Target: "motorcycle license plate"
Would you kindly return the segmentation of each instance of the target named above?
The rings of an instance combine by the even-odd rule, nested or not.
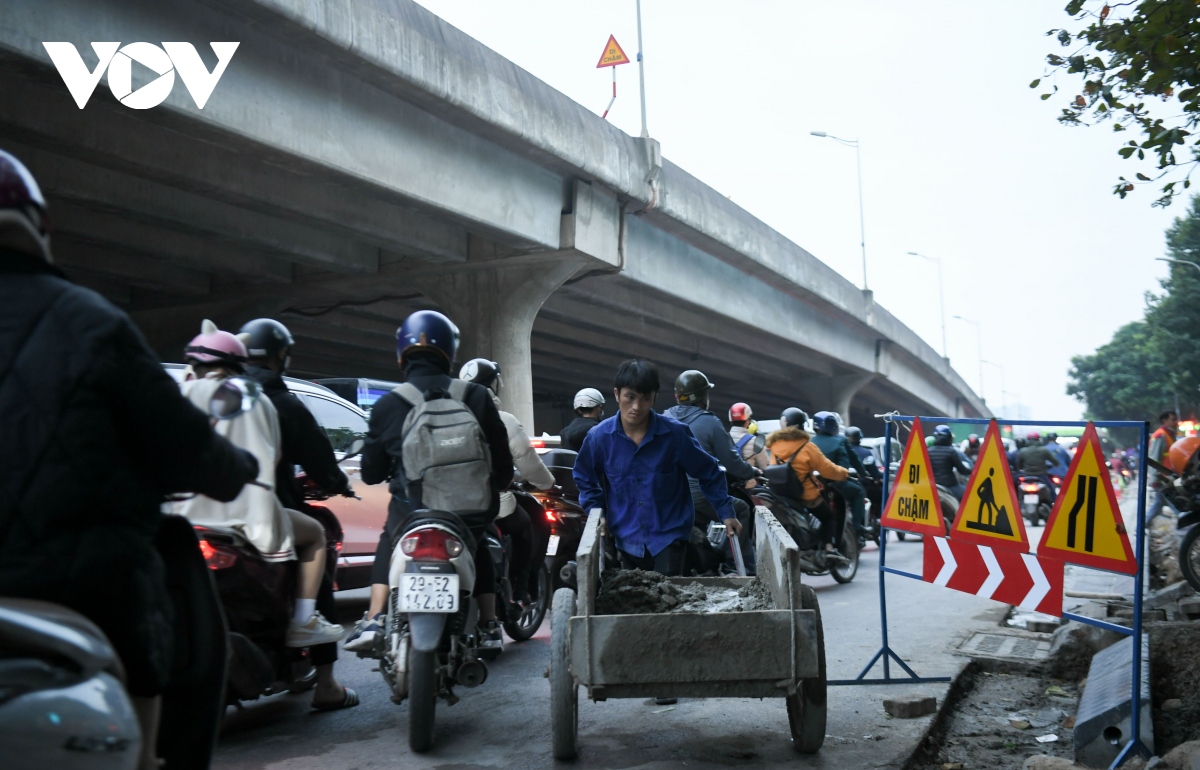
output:
[[[459,576],[455,574],[402,574],[399,595],[399,611],[406,612],[452,613],[458,610],[459,586]]]
[[[1037,494],[1025,494],[1023,499],[1025,504],[1036,504],[1039,502],[1039,498]]]
[[[559,535],[551,535],[549,538],[546,552],[547,556],[556,556],[561,538]]]

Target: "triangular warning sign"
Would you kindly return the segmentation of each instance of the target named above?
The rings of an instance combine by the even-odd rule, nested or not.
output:
[[[911,432],[903,453],[895,482],[881,518],[881,525],[885,527],[932,535],[944,536],[946,532],[937,489],[930,470],[930,462],[919,418],[914,418]]]
[[[1136,574],[1137,566],[1094,425],[1088,422],[1038,546],[1038,556],[1048,556],[1069,562],[1099,569],[1127,574]]]
[[[610,36],[598,63],[596,68],[601,68],[631,63],[631,61],[617,42],[614,35]]]
[[[960,503],[950,535],[955,540],[1028,552],[1029,545],[1018,500],[997,423],[993,419],[989,424],[984,441],[966,487],[967,491]]]

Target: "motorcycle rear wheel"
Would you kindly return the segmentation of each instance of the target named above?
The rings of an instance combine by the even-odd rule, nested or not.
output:
[[[1200,591],[1200,525],[1192,527],[1184,537],[1180,547],[1179,558],[1179,566],[1186,580],[1193,589]]]
[[[844,528],[839,550],[849,561],[830,568],[830,574],[836,582],[844,584],[852,581],[857,572],[859,559],[856,535],[852,521],[847,520]]]
[[[506,620],[503,627],[508,636],[515,641],[522,642],[531,638],[536,634],[543,622],[547,612],[551,594],[550,589],[550,581],[548,572],[544,561],[538,565],[537,572],[536,591],[533,604],[522,611],[519,605],[514,603],[509,606],[511,614],[520,613],[515,620]]]
[[[438,658],[436,651],[420,652],[410,648],[408,678],[408,734],[410,747],[414,752],[421,753],[428,751],[432,748],[434,740],[434,726],[437,692],[437,680]]]

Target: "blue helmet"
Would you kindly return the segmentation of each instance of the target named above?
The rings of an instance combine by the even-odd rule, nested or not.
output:
[[[827,411],[823,411],[816,413],[813,417],[813,421],[814,429],[822,433],[835,436],[839,434],[840,430],[840,421],[838,417],[835,413]]]
[[[952,436],[952,430],[948,425],[944,424],[940,424],[935,427],[933,432],[934,436]]]
[[[406,363],[407,356],[414,351],[423,350],[435,351],[446,359],[447,368],[454,363],[460,340],[460,332],[456,325],[442,313],[429,310],[422,310],[411,314],[403,323],[397,331],[397,349],[400,362],[402,366]]]

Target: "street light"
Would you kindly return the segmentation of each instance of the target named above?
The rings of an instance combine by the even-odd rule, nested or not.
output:
[[[845,146],[853,146],[856,151],[856,157],[860,212],[860,243],[862,254],[863,288],[864,292],[868,290],[866,253],[865,248],[865,220],[863,204],[863,192],[861,176],[861,164],[860,143],[858,139],[850,140],[842,139],[822,131],[810,131],[811,136],[832,139]]]
[[[1155,258],[1156,261],[1163,261],[1169,263],[1189,265],[1199,270],[1200,270],[1200,263],[1190,261],[1165,258]]]
[[[907,255],[920,257],[931,261],[936,262],[938,270],[938,278],[941,319],[943,350],[943,358],[948,360],[946,340],[946,330],[945,317],[944,296],[942,276],[942,267],[940,258],[936,257],[931,257],[911,250]]]
[[[958,315],[954,315],[955,319],[968,323],[975,326],[977,334],[977,358],[979,365],[978,379],[979,385],[979,395],[982,400],[984,397],[983,386],[982,363],[983,365],[981,342],[981,330],[980,325],[977,321]]]
[[[981,363],[996,367],[1000,373],[1000,377],[1002,396],[1002,408],[1005,413],[1007,413],[1007,397],[1008,393],[1005,388],[1004,369],[1002,365],[985,360],[984,359]]]
[[[639,69],[641,112],[641,118],[642,126],[641,137],[646,138],[650,136],[647,128],[646,105],[645,83],[644,74],[644,63],[642,34],[641,0],[637,0],[636,6],[637,16],[638,49],[637,58]]]

